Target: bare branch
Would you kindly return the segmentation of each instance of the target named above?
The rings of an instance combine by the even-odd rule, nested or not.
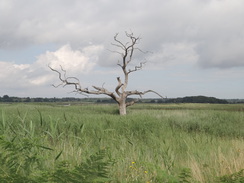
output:
[[[133,105],[138,101],[139,101],[138,98],[137,100],[133,100],[129,102],[126,103],[126,107]]]
[[[121,67],[123,70],[123,67],[120,63],[116,64]]]
[[[117,34],[114,36],[115,43],[116,41],[122,48],[124,51],[126,49],[125,45],[123,43],[117,39],[119,33],[115,33]]]
[[[128,74],[132,72],[134,72],[138,70],[141,70],[143,66],[146,62],[141,62],[139,66],[134,66],[136,67],[132,70],[130,70],[129,69]]]
[[[138,38],[132,37],[130,37],[132,42],[131,41],[131,45],[127,47],[127,51],[130,52],[129,59],[127,60],[127,64],[129,64],[131,62],[134,51],[134,46],[137,42],[139,40],[139,36]]]
[[[59,79],[63,82],[62,76],[60,72],[54,69],[49,65],[47,66],[53,71],[57,73],[58,73],[59,77]]]
[[[136,50],[137,50],[144,54],[151,53],[152,54],[154,52],[148,51],[144,51],[141,49],[136,47],[136,48],[133,49]]]
[[[141,98],[143,94],[144,95],[147,93],[151,93],[149,92],[154,93],[157,95],[161,98],[163,98],[163,96],[158,93],[157,92],[153,90],[149,90],[142,92],[135,90],[133,91],[128,91],[126,92],[127,96],[134,95],[139,95]]]
[[[114,44],[114,43],[111,43],[111,45],[115,46],[115,47],[118,47],[121,48],[122,50],[125,50],[126,47],[126,44],[124,45],[122,43],[119,45],[119,44]],[[122,44],[122,45],[121,45]],[[123,45],[123,46],[122,45]]]
[[[53,87],[57,88],[62,85],[64,84],[62,83],[61,83],[57,85],[52,84],[51,86],[53,86]]]
[[[62,83],[61,83],[57,85],[52,85],[56,88],[62,85],[63,86],[70,85],[74,85],[75,87],[75,89],[80,89],[81,87],[81,86],[78,79],[75,77],[68,77],[67,79],[66,74],[66,70],[63,69],[62,66],[60,66],[62,71],[63,71],[63,78],[61,72],[57,71],[59,70],[54,69],[49,65],[47,66],[53,71],[57,73],[58,73],[59,77],[59,78]],[[74,79],[78,82],[72,82],[68,80],[70,79]]]
[[[102,87],[93,86],[94,89],[96,89],[96,91],[90,90],[87,88],[83,88],[81,87],[79,79],[75,77],[66,77],[66,70],[64,70],[61,66],[62,73],[63,71],[63,77],[61,72],[55,69],[53,69],[50,65],[49,67],[50,69],[55,72],[58,73],[60,81],[63,82],[58,85],[52,85],[57,88],[57,87],[62,86],[64,87],[68,85],[72,85],[76,88],[75,89],[74,91],[79,93],[82,94],[86,93],[87,94],[91,94],[98,95],[102,94],[107,95],[114,99],[114,100],[118,101],[118,98],[113,94],[115,93],[110,92],[106,89],[103,86],[105,85],[103,84]],[[71,81],[72,79],[76,81],[74,82]]]
[[[82,92],[80,92],[76,90],[70,92],[68,93],[73,93],[80,94],[84,96],[89,97],[89,95],[87,95]]]
[[[109,51],[113,53],[116,53],[122,56],[123,58],[124,54],[120,52],[107,49]]]
[[[119,90],[123,85],[123,84],[120,79],[120,77],[117,77],[118,84],[116,88],[115,89],[116,93],[120,96],[121,96],[121,92],[119,92]]]

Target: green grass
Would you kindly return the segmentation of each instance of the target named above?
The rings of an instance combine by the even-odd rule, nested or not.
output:
[[[4,166],[0,170],[0,178],[12,182],[23,179],[27,182],[60,182],[60,177],[69,182],[113,182],[226,182],[239,182],[243,181],[244,157],[244,105],[194,104],[137,104],[128,109],[128,116],[118,116],[117,105],[85,105],[63,106],[53,103],[40,105],[32,104],[0,104],[0,160]]]

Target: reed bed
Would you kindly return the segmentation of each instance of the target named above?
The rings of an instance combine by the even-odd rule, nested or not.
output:
[[[0,170],[0,182],[22,182],[66,182],[194,182],[242,182],[244,175],[244,105],[194,104],[137,104],[128,109],[128,116],[119,116],[116,104],[104,105],[88,104],[68,106],[52,103],[50,104],[0,104],[0,159],[2,166]]]

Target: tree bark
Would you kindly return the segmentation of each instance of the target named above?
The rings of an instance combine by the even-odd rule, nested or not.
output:
[[[119,101],[118,99],[119,110],[119,114],[122,115],[126,115],[126,110],[127,108],[126,101],[127,96],[124,91],[123,93],[121,93]]]
[[[125,101],[120,103],[119,104],[119,114],[122,115],[126,115],[126,105]]]

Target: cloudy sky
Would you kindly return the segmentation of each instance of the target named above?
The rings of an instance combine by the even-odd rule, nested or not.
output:
[[[117,65],[120,56],[107,50],[115,49],[112,45],[114,34],[119,33],[118,38],[122,41],[127,42],[124,35],[125,31],[132,32],[142,38],[138,46],[143,50],[150,51],[148,54],[136,53],[134,59],[134,64],[147,60],[146,64],[142,70],[132,73],[130,77],[129,89],[137,89],[142,91],[152,89],[169,98],[176,97],[202,95],[220,98],[244,98],[244,1],[240,0],[126,0],[120,1],[113,0],[0,0],[0,96],[5,95],[23,97],[84,97],[72,94],[73,87],[55,88],[50,85],[59,83],[58,76],[48,68],[49,64],[55,67],[62,65],[69,76],[75,76],[79,78],[82,85],[91,88],[92,85],[103,86],[113,91],[117,83],[116,77],[122,75]],[[155,97],[151,93],[144,97]]]

